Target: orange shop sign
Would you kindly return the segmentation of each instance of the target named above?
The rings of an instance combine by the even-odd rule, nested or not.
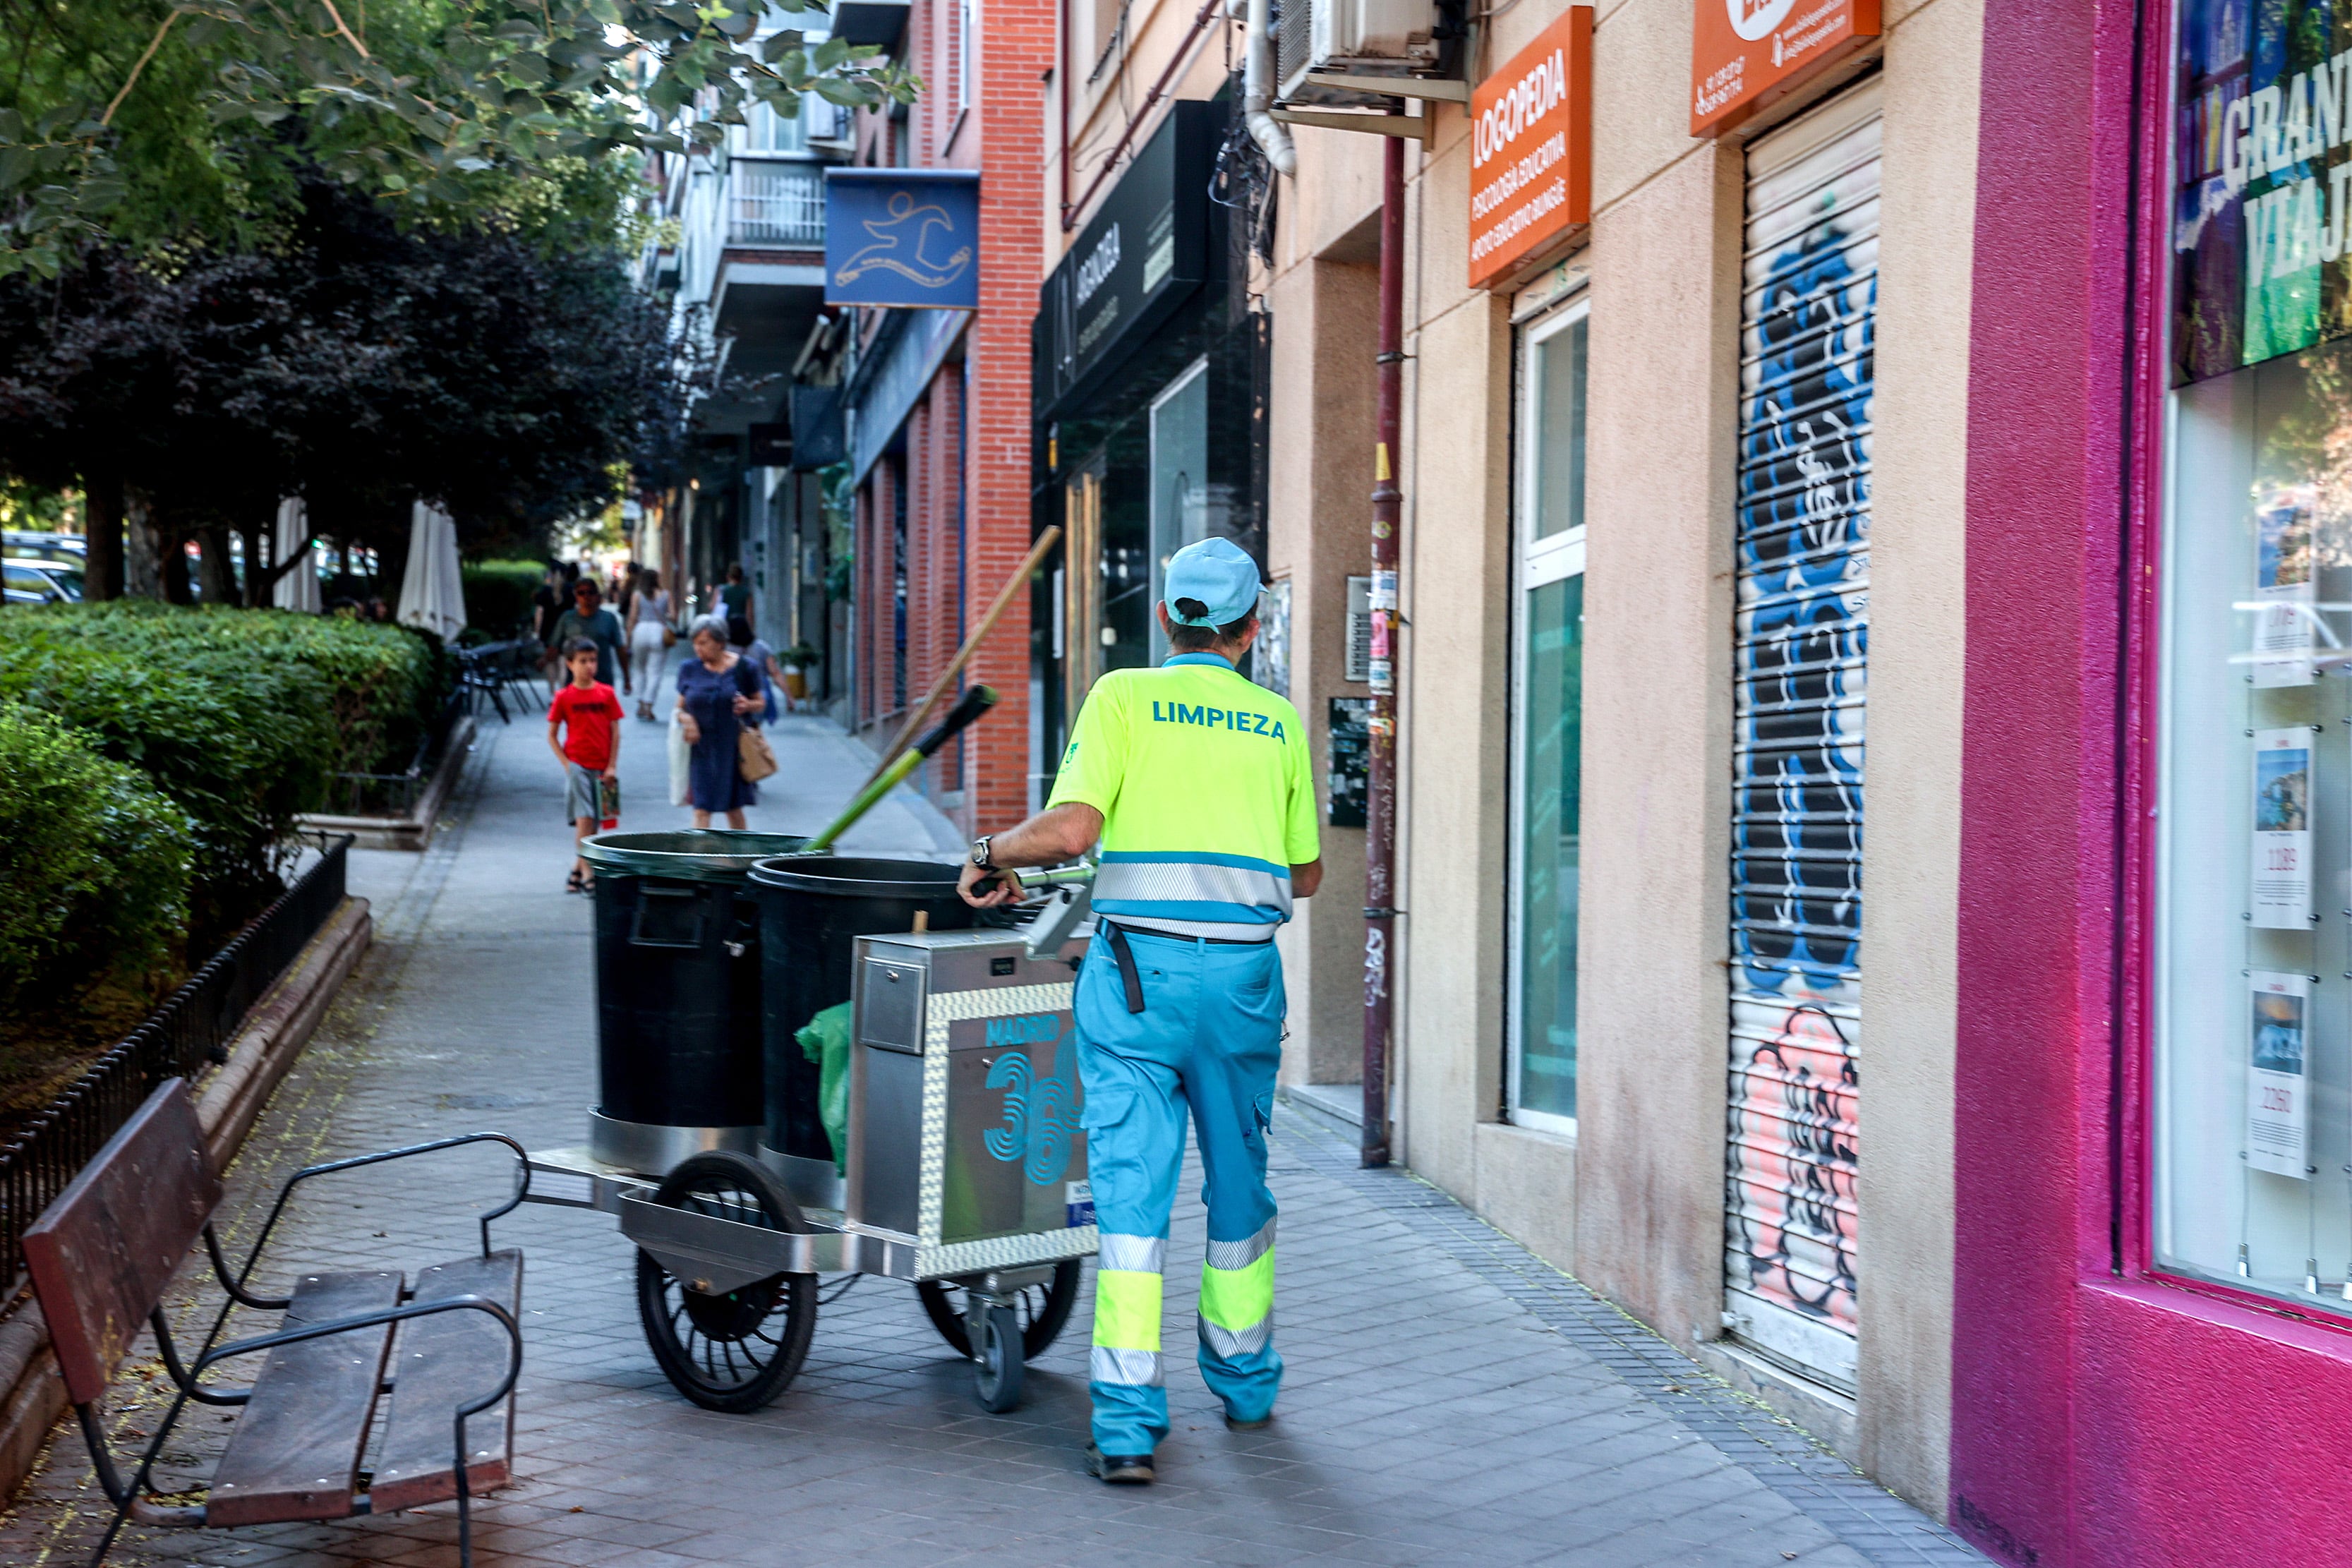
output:
[[[1707,136],[1727,130],[1785,95],[1806,78],[1846,57],[1881,32],[1881,0],[1696,0],[1693,53],[1692,135]]]
[[[1506,65],[1475,88],[1471,102],[1472,149],[1468,251],[1471,287],[1486,287],[1559,237],[1591,222],[1591,6],[1573,5]]]

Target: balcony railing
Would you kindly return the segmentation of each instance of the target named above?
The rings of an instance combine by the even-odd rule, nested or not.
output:
[[[727,241],[730,245],[814,249],[823,247],[824,235],[822,165],[807,163],[764,162],[739,156],[731,163],[728,195]]]

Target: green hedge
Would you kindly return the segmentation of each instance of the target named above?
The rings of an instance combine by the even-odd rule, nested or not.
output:
[[[122,601],[109,604],[0,612],[0,697],[48,713],[80,731],[103,756],[136,767],[187,816],[201,913],[228,917],[274,885],[277,853],[300,813],[319,808],[333,772],[398,771],[413,755],[439,687],[436,656],[415,636],[398,628],[336,618],[222,607],[187,608]]]
[[[187,919],[190,873],[188,818],[134,769],[101,756],[89,741],[40,712],[0,703],[0,1016],[64,1001],[110,977],[139,982],[173,955]]]
[[[399,773],[409,764],[448,687],[445,661],[421,636],[401,627],[343,617],[217,606],[184,608],[139,599],[51,607],[0,616],[0,663],[19,638],[78,637],[96,640],[109,648],[163,667],[200,649],[238,659],[299,669],[326,694],[335,729],[324,762],[330,773]]]
[[[531,596],[544,578],[547,570],[542,563],[525,560],[488,560],[462,567],[461,575],[464,603],[468,626],[488,634],[496,640],[514,636],[531,614]]]

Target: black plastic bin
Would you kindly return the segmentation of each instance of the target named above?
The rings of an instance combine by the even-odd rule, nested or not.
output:
[[[819,1011],[851,1000],[854,938],[912,931],[918,910],[928,913],[928,930],[970,929],[978,912],[957,894],[960,867],[931,862],[839,856],[789,856],[760,862],[750,875],[760,914],[767,1117],[761,1158],[780,1173],[803,1205],[838,1208],[842,1204],[834,1151],[819,1117],[820,1068],[806,1058],[796,1035]]]
[[[802,838],[771,832],[698,830],[593,835],[582,850],[595,871],[595,970],[598,1007],[599,1100],[590,1120],[591,1156],[625,1168],[661,1175],[692,1153],[720,1147],[755,1153],[764,1116],[759,918],[743,884],[755,862],[796,849]]]

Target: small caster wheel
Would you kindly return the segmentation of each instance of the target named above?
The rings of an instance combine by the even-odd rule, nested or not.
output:
[[[1010,1413],[1021,1403],[1024,1367],[1022,1331],[1015,1308],[1009,1304],[987,1306],[979,1324],[979,1342],[973,1352],[976,1398],[983,1409],[993,1414]]]

